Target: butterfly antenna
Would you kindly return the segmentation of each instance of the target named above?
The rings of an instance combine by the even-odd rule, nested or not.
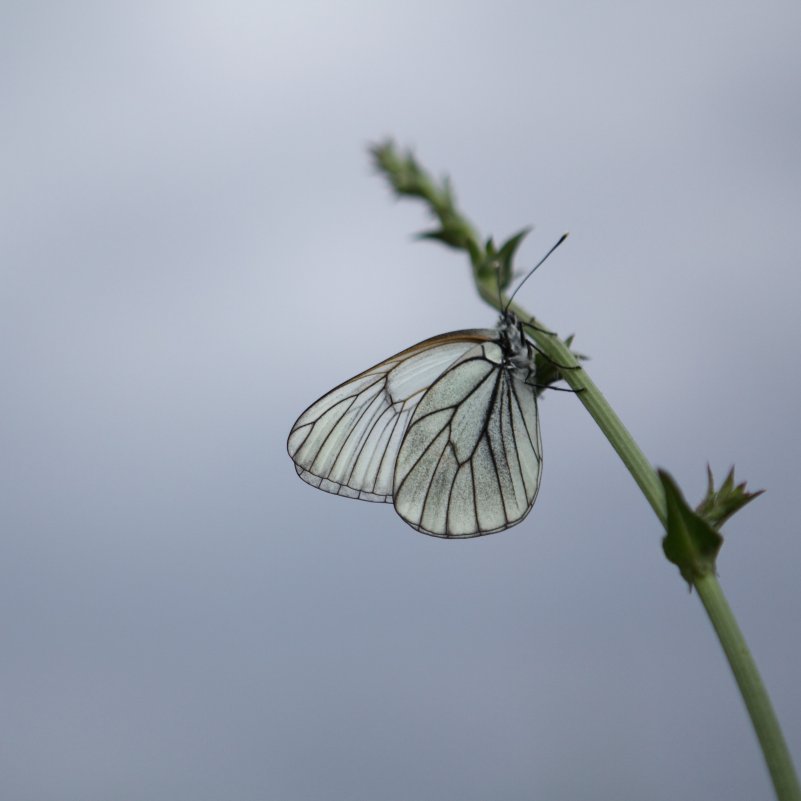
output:
[[[565,241],[568,236],[568,232],[565,232],[540,260],[528,273],[517,286],[508,300],[503,311],[505,315],[513,299],[522,286],[559,246]]]

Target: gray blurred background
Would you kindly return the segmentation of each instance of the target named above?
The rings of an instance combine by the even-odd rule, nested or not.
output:
[[[732,463],[752,487],[769,490],[729,524],[718,572],[771,692],[797,762],[801,749],[799,530],[799,301],[801,297],[801,6],[795,2],[405,2],[4,3],[0,28],[2,147],[0,275],[0,796],[8,800],[248,799],[374,801],[525,799],[750,799],[771,797],[769,780],[733,680],[699,603],[661,554],[659,525],[627,473],[575,397],[550,392],[540,404],[546,465],[537,508],[519,528],[477,540],[449,543],[414,533],[389,507],[339,499],[302,484],[284,450],[295,416],[331,386],[421,338],[457,328],[492,326],[496,315],[476,297],[463,257],[410,237],[430,223],[413,203],[394,203],[366,159],[366,144],[392,134],[434,171],[452,175],[462,206],[483,231],[501,238],[535,222],[518,264],[530,265],[567,229],[572,237],[519,295],[521,303],[592,356],[588,369],[653,462],[671,469],[693,502],[703,493],[707,460],[721,478]]]

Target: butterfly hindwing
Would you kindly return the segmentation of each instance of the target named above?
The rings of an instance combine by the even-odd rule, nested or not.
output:
[[[397,456],[393,488],[395,508],[401,517],[416,529],[438,537],[463,538],[492,533],[510,527],[524,518],[534,503],[539,485],[541,466],[541,447],[536,399],[533,387],[525,382],[525,372],[507,365],[500,345],[492,342],[476,346],[442,374],[418,403]]]

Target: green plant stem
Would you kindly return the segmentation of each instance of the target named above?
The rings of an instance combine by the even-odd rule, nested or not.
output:
[[[606,399],[564,342],[554,335],[535,330],[528,333],[545,355],[558,364],[571,368],[562,370],[561,374],[570,388],[576,391],[578,399],[586,408],[630,472],[657,516],[664,526],[666,519],[666,507],[663,489],[656,473],[645,456]],[[521,319],[531,319],[521,308],[513,304],[512,308]]]
[[[726,656],[742,696],[760,745],[779,801],[801,801],[801,791],[790,754],[768,695],[741,631],[715,575],[709,572],[693,582]],[[666,522],[666,506],[663,488],[656,472],[610,405],[565,343],[518,305],[509,306],[521,320],[534,322],[537,327],[527,332],[546,356],[558,364],[570,368],[561,371],[563,377],[596,422],[635,480],[663,526]],[[504,302],[491,287],[475,278],[481,297],[497,309]]]
[[[801,797],[801,790],[786,743],[769,697],[747,645],[715,576],[711,573],[695,580],[694,585],[713,626],[728,660],[744,701],[765,758],[777,797],[783,801],[798,801]]]
[[[779,801],[801,801],[801,792],[788,749],[768,696],[744,639],[714,573],[709,572],[692,580],[725,653],[743,698],[765,758]],[[435,182],[410,154],[401,154],[390,141],[370,148],[375,165],[387,178],[398,196],[412,197],[425,202],[442,227],[429,236],[457,249],[465,250],[470,257],[475,285],[482,299],[498,310],[503,309],[507,300],[498,293],[498,271],[492,267],[496,251],[481,243],[476,229],[458,209],[449,184]],[[656,472],[612,408],[571,351],[569,346],[519,306],[512,303],[509,308],[523,321],[536,326],[527,331],[540,350],[555,363],[566,368],[559,372],[596,422],[635,480],[663,526],[667,524],[667,507],[663,487]]]
[[[666,525],[666,507],[663,489],[656,472],[622,422],[566,344],[548,328],[517,304],[513,303],[509,307],[522,321],[529,321],[533,327],[526,331],[544,354],[556,364],[569,368],[561,371],[563,377],[596,422],[631,474],[662,524]],[[498,298],[497,290],[475,276],[478,289],[483,299],[500,311],[506,301],[505,297]]]

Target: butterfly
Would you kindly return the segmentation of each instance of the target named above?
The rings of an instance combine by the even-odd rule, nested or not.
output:
[[[370,501],[392,503],[400,517],[418,531],[441,538],[467,538],[498,532],[520,523],[532,508],[540,485],[542,454],[535,377],[534,348],[517,317],[506,307],[495,329],[458,330],[421,341],[337,386],[303,411],[289,433],[287,447],[299,477],[313,486],[333,494]]]

